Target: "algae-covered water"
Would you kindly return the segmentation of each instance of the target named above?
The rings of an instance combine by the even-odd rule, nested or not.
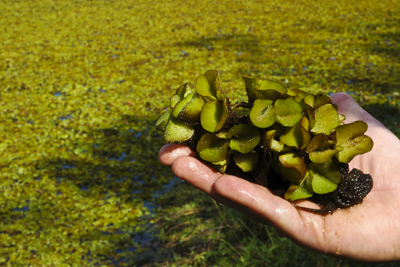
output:
[[[94,1],[45,0],[41,1],[1,1],[0,6],[0,91],[0,176],[0,266],[259,266],[266,264],[278,266],[308,264],[327,266],[347,263],[310,253],[279,237],[271,228],[253,223],[234,212],[217,205],[202,193],[178,181],[166,188],[175,179],[169,168],[159,164],[157,154],[164,141],[154,127],[157,117],[164,111],[173,92],[180,85],[188,81],[192,86],[197,76],[211,69],[219,70],[222,88],[232,100],[244,99],[243,74],[276,80],[291,88],[298,88],[313,92],[349,92],[358,102],[399,136],[400,62],[400,22],[399,1],[217,1],[146,1],[142,0]]]

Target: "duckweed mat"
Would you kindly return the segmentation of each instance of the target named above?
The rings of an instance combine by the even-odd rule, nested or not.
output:
[[[231,228],[251,236],[243,223],[237,223],[229,228],[219,218],[242,218],[237,213],[220,214],[211,201],[187,199],[176,195],[194,194],[194,189],[173,185],[168,197],[157,198],[174,179],[170,169],[159,164],[156,156],[163,142],[154,128],[155,119],[163,112],[171,94],[181,83],[194,81],[199,74],[211,69],[219,69],[221,82],[233,100],[243,99],[241,77],[245,74],[279,81],[290,88],[297,88],[312,92],[348,92],[372,114],[399,136],[400,62],[400,16],[398,0],[368,1],[191,1],[187,2],[130,0],[112,1],[101,0],[85,1],[48,0],[38,1],[7,1],[0,2],[0,109],[0,266],[189,266],[258,265],[261,258],[273,265],[279,263],[296,246],[285,240],[287,250],[276,249],[279,240],[272,231],[272,239],[260,228],[265,238],[270,253],[261,257],[242,249],[257,243],[241,243],[229,234]],[[181,221],[170,221],[164,215],[175,210],[182,210]],[[197,227],[206,227],[190,232],[191,221],[205,221]],[[322,256],[316,260],[326,266],[333,260]],[[214,225],[222,226],[202,237],[201,233]],[[272,251],[281,251],[281,256],[266,258]],[[299,257],[311,256],[302,250]],[[147,236],[153,230],[153,239]]]

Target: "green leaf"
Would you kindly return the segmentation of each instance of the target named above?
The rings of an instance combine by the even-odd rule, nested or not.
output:
[[[329,95],[322,93],[318,93],[315,97],[315,102],[313,107],[316,109],[323,105],[330,104],[332,104],[332,100]]]
[[[249,99],[250,102],[254,102],[258,97],[257,96],[257,91],[258,91],[262,81],[261,79],[249,76],[245,76],[244,74],[243,79],[245,83],[247,95]]]
[[[263,80],[260,85],[260,86],[259,90],[261,91],[272,90],[277,92],[281,95],[283,95],[287,93],[287,90],[285,86],[278,82],[270,80]]]
[[[215,87],[211,87],[211,86],[205,75],[201,75],[197,78],[196,83],[196,89],[195,89],[197,93],[212,100],[217,101],[216,92]]]
[[[186,105],[187,104],[195,98],[196,98],[197,94],[195,93],[191,93],[177,103],[174,108],[172,114],[175,118],[179,118],[178,117],[181,111]]]
[[[335,147],[335,142],[329,141],[327,137],[323,134],[317,134],[319,135],[315,135],[308,145],[306,149],[306,151],[309,153],[309,157],[312,162],[321,164],[330,161],[335,154],[343,148],[336,146]]]
[[[188,83],[186,83],[182,85],[177,89],[175,94],[171,96],[170,100],[170,104],[171,108],[174,108],[177,103],[184,98],[189,94],[193,92],[191,88],[189,87]]]
[[[309,167],[310,172],[312,179],[312,187],[314,192],[320,194],[324,194],[332,192],[337,189],[337,185],[341,179],[339,170],[336,164],[333,160],[331,160],[323,164],[310,163],[308,167]]]
[[[156,125],[156,129],[160,131],[165,131],[167,125],[169,121],[171,116],[172,110],[169,110],[162,114],[162,116],[157,120]]]
[[[275,114],[274,116],[275,111],[272,100],[264,99],[257,99],[254,103],[252,108],[250,112],[250,119],[251,121],[256,127],[261,128],[267,128],[274,124],[275,120]]]
[[[230,103],[228,98],[224,98],[222,105],[222,113],[221,118],[219,122],[216,127],[216,131],[218,131],[223,128],[223,127],[229,118],[230,112]]]
[[[164,133],[164,142],[167,143],[183,142],[188,140],[193,136],[194,132],[194,128],[183,123],[171,116]]]
[[[294,100],[289,98],[284,100],[282,99],[278,99],[275,103],[275,112],[276,120],[282,125],[286,127],[292,127],[297,123],[300,121],[303,116],[302,112],[302,108],[300,104]]]
[[[205,104],[205,102],[201,96],[196,93],[196,97],[194,98],[184,106],[181,110],[179,114],[178,119],[184,122],[191,123],[198,121],[200,118],[201,113],[202,109]],[[186,96],[189,97],[189,96],[190,95]]]
[[[305,199],[310,197],[314,194],[311,183],[311,178],[309,174],[308,173],[299,185],[293,184],[292,183],[285,194],[285,198],[291,201],[294,201],[300,199]]]
[[[364,135],[368,127],[366,123],[362,121],[356,121],[349,124],[341,125],[336,128],[336,134],[337,146],[344,148],[335,155],[339,161],[344,163],[348,163],[357,155],[363,154],[372,150],[373,144],[372,139],[368,136]]]
[[[220,138],[227,139],[228,139],[228,132],[224,131],[220,131],[222,132],[215,133],[216,136]]]
[[[210,162],[206,164],[210,166],[212,167],[212,168],[221,173],[225,173],[226,170],[229,163],[229,160],[225,160],[227,161],[219,162]]]
[[[341,114],[338,114],[339,118],[339,121],[341,125],[343,125],[343,121],[346,119],[345,115]]]
[[[181,100],[181,97],[179,95],[175,94],[171,96],[170,99],[170,107],[173,108],[174,108],[177,103]]]
[[[260,140],[260,134],[257,128],[253,126],[246,124],[242,124],[231,128],[228,133],[228,138],[231,138],[230,143],[230,147],[234,150],[238,151],[244,154],[249,153],[253,148],[257,146]]]
[[[308,95],[304,97],[304,103],[309,106],[313,108],[314,108],[315,98],[313,95]]]
[[[310,116],[311,131],[312,133],[317,134],[322,133],[326,135],[329,135],[333,129],[335,129],[339,124],[339,118],[338,114],[336,110],[332,104],[325,104],[315,109],[313,116],[311,116]],[[311,117],[314,119],[312,120],[311,121]],[[309,110],[309,108],[306,109]]]
[[[278,152],[282,151],[284,148],[284,144],[281,142],[274,139],[275,135],[277,134],[277,130],[272,130],[265,132],[263,136],[263,145],[267,147],[269,149],[273,151]]]
[[[207,103],[203,106],[200,117],[201,124],[204,129],[210,132],[215,132],[221,129],[222,127],[225,123],[228,117],[229,111],[227,111],[227,106],[225,102],[216,101],[212,101]]]
[[[211,100],[215,101],[219,100],[221,101],[226,98],[220,86],[218,78],[218,72],[214,70],[208,70],[204,75],[200,75],[197,80],[196,83],[196,92],[201,95]]]
[[[228,161],[229,160],[225,159],[221,161],[210,162],[214,165],[218,165],[223,166],[227,165]],[[229,158],[228,156],[227,158]]]
[[[310,95],[310,94],[302,90],[298,89],[292,89],[292,91],[296,94],[293,96],[298,96],[301,98],[299,99],[303,99],[307,96]]]
[[[234,111],[234,115],[238,117],[240,116],[249,115],[250,115],[250,109],[246,108],[238,107],[240,108],[236,108]]]
[[[269,80],[263,80],[258,78],[247,76],[243,76],[244,81],[246,86],[247,95],[251,103],[257,99],[268,99],[274,101],[286,94],[287,90],[285,86],[275,81]]]
[[[238,152],[237,152],[233,154],[233,158],[237,166],[244,172],[248,172],[252,171],[259,160],[259,154],[253,151],[250,152],[246,154],[245,154]]]
[[[309,131],[309,120],[305,117],[303,116],[300,122],[301,126],[306,130]]]
[[[306,174],[307,173],[307,169],[305,163],[304,158],[299,156],[295,153],[285,153],[287,154],[280,155],[279,158],[280,166],[280,170],[283,176],[293,184],[300,184],[300,183]]]
[[[294,90],[297,90],[295,89],[287,89],[287,91],[286,95],[293,97],[297,95]]]
[[[218,138],[215,134],[209,133],[205,133],[200,139],[198,142],[196,149],[202,159],[211,162],[217,162],[224,161],[226,158],[227,153],[229,145],[229,141],[228,139],[224,139]],[[214,163],[214,164],[218,165],[222,164],[218,164]]]
[[[311,137],[310,133],[305,129],[302,127],[300,122],[294,126],[289,128],[285,128],[284,132],[283,133],[280,137],[280,141],[284,144],[288,146],[297,148],[298,149],[302,149],[306,147],[310,141]]]

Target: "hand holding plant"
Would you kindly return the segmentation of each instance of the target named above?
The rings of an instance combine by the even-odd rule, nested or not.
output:
[[[298,208],[323,215],[331,213],[340,208],[347,208],[362,203],[363,199],[370,191],[373,185],[372,177],[357,169],[349,170],[348,163],[356,156],[371,151],[373,144],[372,138],[364,134],[369,126],[363,121],[356,121],[349,124],[343,124],[345,116],[337,112],[338,107],[327,94],[319,93],[315,95],[298,89],[288,89],[283,85],[275,81],[243,76],[248,101],[233,104],[220,86],[217,71],[211,70],[198,77],[193,91],[187,83],[179,87],[170,99],[170,109],[165,112],[156,123],[156,129],[164,132],[164,141],[168,144],[184,144],[197,151],[199,159],[220,172],[234,174],[266,187],[271,190],[283,190],[285,199],[293,201],[307,198],[324,207],[320,209],[312,209],[295,205]]]
[[[271,224],[279,233],[312,250],[349,259],[361,261],[387,261],[400,259],[400,251],[396,248],[400,247],[400,216],[397,211],[400,204],[400,182],[399,160],[400,142],[398,138],[357,104],[348,94],[338,93],[331,96],[334,103],[338,104],[338,113],[345,115],[345,124],[360,120],[368,123],[367,135],[371,137],[374,142],[374,146],[371,152],[357,156],[349,163],[350,168],[356,168],[371,175],[374,179],[374,186],[361,205],[355,206],[349,209],[342,209],[329,216],[322,216],[296,209],[290,202],[274,194],[267,188],[232,175],[222,174],[195,158],[196,152],[183,145],[165,145],[161,150],[159,156],[161,163],[171,166],[174,173],[197,188],[207,193],[218,202],[231,207],[258,222]],[[308,200],[299,200],[295,203],[304,207],[319,208],[316,204]]]

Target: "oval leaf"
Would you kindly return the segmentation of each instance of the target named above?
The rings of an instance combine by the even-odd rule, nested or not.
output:
[[[322,93],[318,93],[315,97],[315,102],[313,107],[316,109],[323,105],[330,104],[332,104],[332,100],[329,95]]]
[[[294,201],[300,199],[305,199],[310,197],[314,194],[311,183],[311,179],[310,175],[307,174],[306,176],[300,184],[301,185],[295,185],[293,184],[290,186],[285,194],[285,198],[291,201]]]
[[[300,157],[294,153],[287,153],[279,156],[279,161],[281,165],[280,168],[282,175],[283,176],[293,184],[300,184],[300,183],[307,172],[307,170],[304,159],[303,157]]]
[[[303,118],[302,112],[302,108],[300,104],[294,100],[289,98],[284,100],[282,99],[278,99],[275,103],[275,112],[276,120],[282,125],[286,127],[292,127],[301,120],[302,116]]]
[[[215,134],[209,133],[205,133],[198,142],[196,149],[202,159],[211,162],[217,162],[224,161],[226,158],[227,153],[229,145],[229,141],[228,139],[224,139],[218,138]],[[226,164],[226,162],[223,164],[219,164],[213,163],[217,165],[222,165]]]
[[[197,94],[195,93],[191,93],[177,103],[174,108],[172,114],[175,118],[178,118],[179,115],[182,110],[186,105],[187,104],[195,98]]]
[[[197,78],[196,83],[196,89],[195,89],[197,93],[212,100],[217,100],[216,94],[215,87],[211,87],[205,75],[201,75]]]
[[[298,149],[302,149],[306,147],[310,141],[311,137],[310,133],[302,127],[300,122],[294,126],[289,128],[285,128],[284,132],[283,133],[280,137],[280,141],[284,144],[288,146],[297,148]]]
[[[273,101],[272,100],[264,99],[257,99],[254,103],[252,108],[250,112],[250,119],[251,121],[256,127],[261,128],[267,128],[274,124],[275,120],[275,114],[274,116],[275,110],[273,104],[272,106]]]
[[[203,99],[200,95],[196,94],[196,95],[197,96],[184,106],[179,114],[178,119],[185,122],[190,123],[197,122],[200,118],[201,113],[202,109],[205,104],[204,100]]]
[[[164,139],[165,143],[168,143],[183,142],[188,140],[193,136],[194,132],[194,128],[183,123],[171,116],[171,118],[168,123],[165,130],[164,135]]]
[[[287,93],[287,90],[285,86],[278,82],[270,80],[263,80],[260,85],[259,91],[269,90],[273,90],[277,92],[281,95],[283,95]]]
[[[255,152],[252,151],[246,154],[243,154],[239,152],[237,152],[233,154],[233,158],[237,166],[244,172],[248,172],[252,171],[259,160],[259,154]]]
[[[254,102],[257,99],[267,99],[275,101],[283,95],[287,93],[286,87],[278,82],[270,80],[263,80],[258,78],[247,76],[243,76],[244,81],[246,86],[247,95],[250,102]]]
[[[230,147],[234,150],[238,151],[244,154],[249,153],[253,148],[257,146],[260,140],[260,134],[257,128],[253,126],[245,124],[241,124],[230,129],[228,133],[228,138],[231,138],[230,143]]]
[[[220,130],[216,127],[221,125],[221,121],[223,121],[222,125],[226,120],[224,109],[225,108],[222,102],[212,101],[207,103],[203,106],[200,117],[201,124],[204,129],[210,132],[214,132],[218,130]]]
[[[322,133],[326,135],[329,135],[333,129],[335,129],[339,124],[339,118],[338,114],[336,110],[332,104],[325,104],[316,109],[315,108],[314,114],[315,122],[311,130],[312,133],[317,134]]]
[[[335,162],[331,160],[323,164],[317,164],[313,163],[309,164],[309,168],[312,178],[312,187],[314,192],[320,194],[324,194],[332,192],[337,188],[337,184],[339,183],[341,179],[339,169]]]
[[[214,70],[208,70],[204,75],[200,75],[197,80],[196,83],[196,92],[205,97],[206,97],[211,100],[219,100],[221,101],[226,98],[220,86],[218,78],[218,72]]]

